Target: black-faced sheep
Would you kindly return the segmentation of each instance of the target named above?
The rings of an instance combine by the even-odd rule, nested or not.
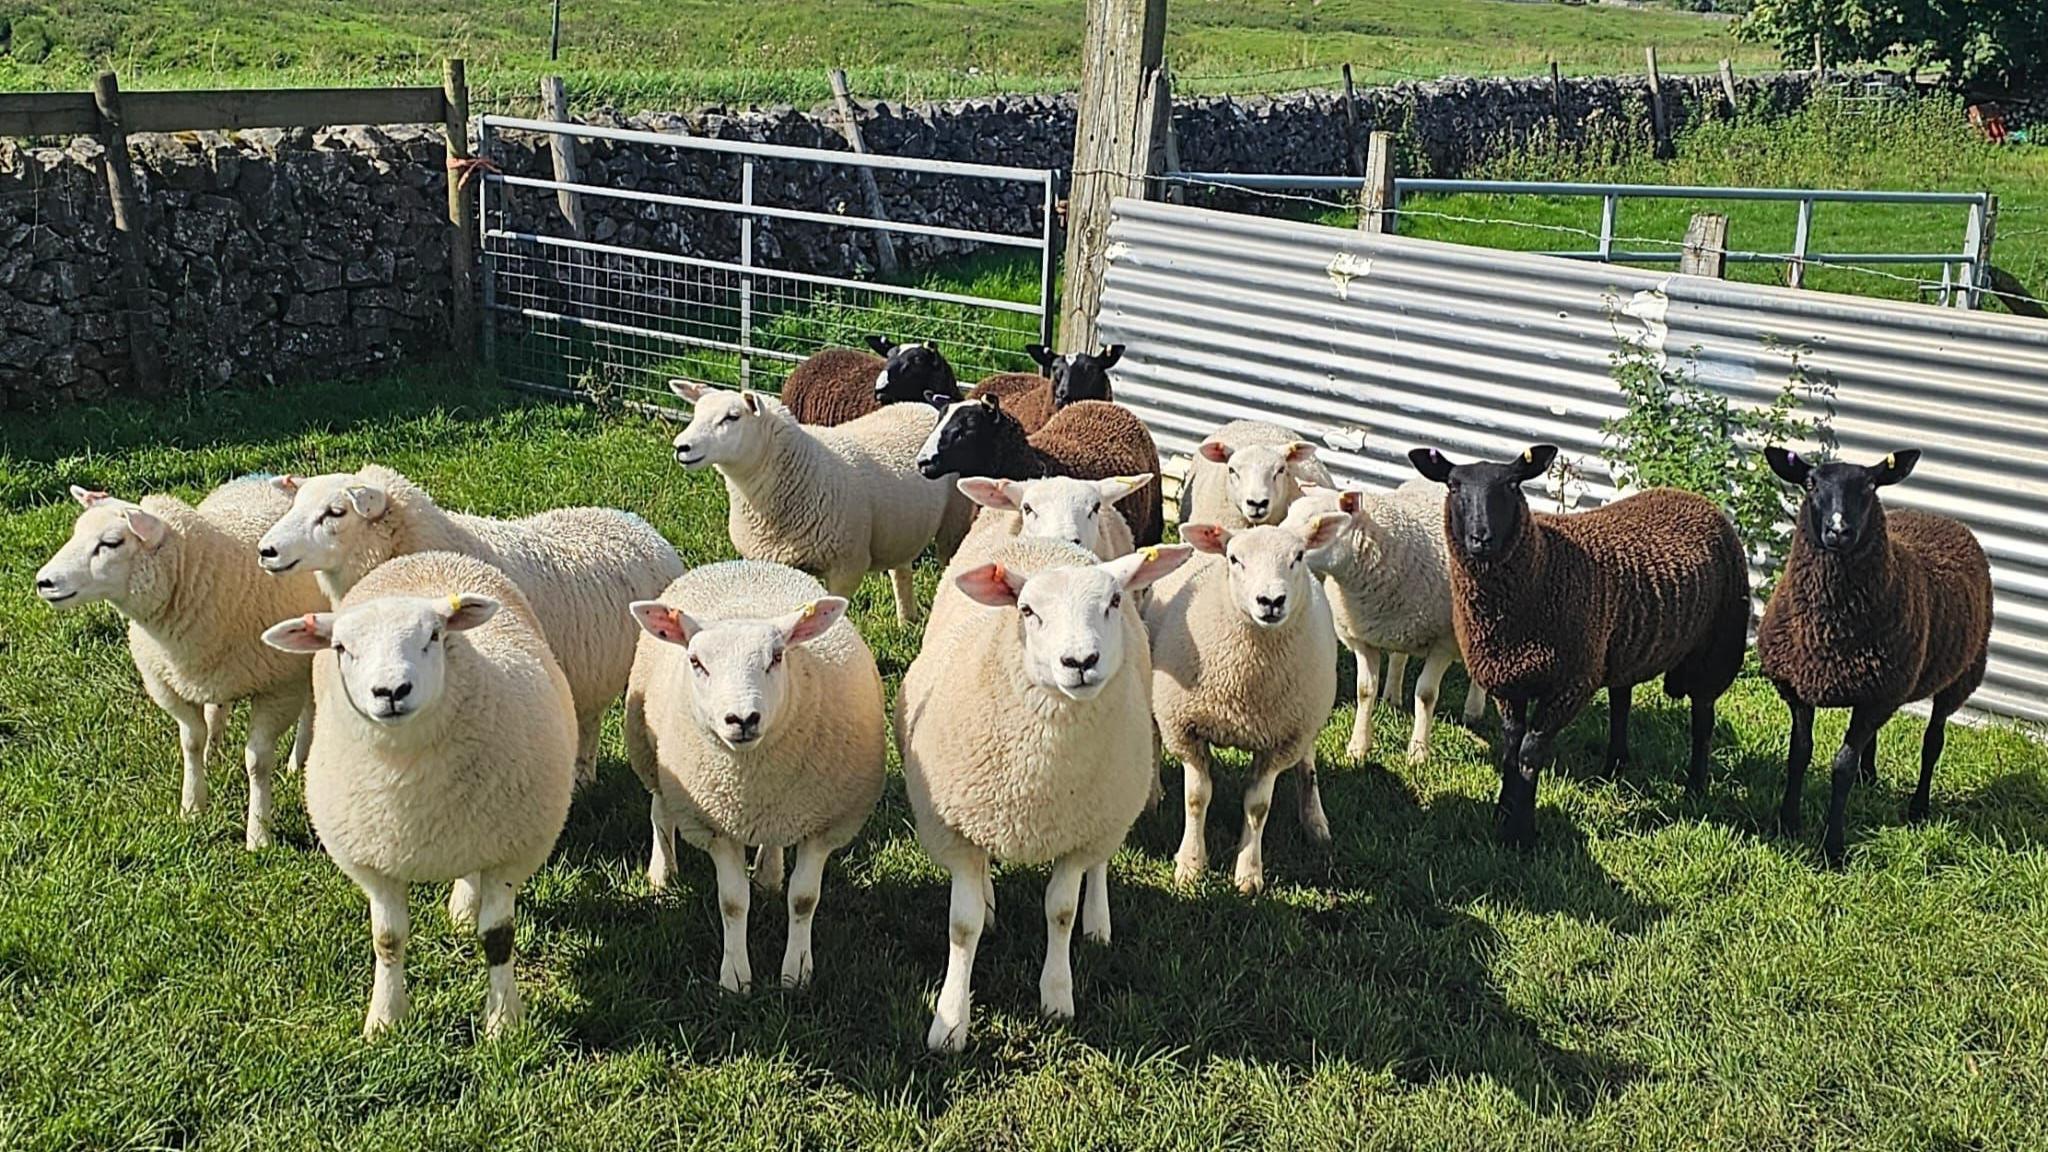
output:
[[[874,353],[839,347],[824,348],[801,363],[785,379],[780,395],[783,404],[801,424],[832,427],[856,419],[890,403],[921,401],[935,392],[956,400],[961,396],[953,369],[933,343],[895,343],[882,336],[872,334],[867,340]]]
[[[1932,775],[1944,745],[1946,723],[1981,683],[1986,670],[1993,594],[1987,557],[1969,528],[1950,518],[1909,510],[1886,513],[1876,491],[1911,474],[1920,452],[1900,451],[1869,467],[1834,461],[1816,466],[1783,449],[1769,448],[1766,457],[1777,476],[1804,489],[1787,564],[1766,609],[1756,642],[1763,669],[1791,710],[1792,730],[1780,824],[1789,833],[1800,828],[1804,775],[1812,754],[1812,725],[1816,707],[1851,707],[1850,724],[1832,765],[1832,790],[1822,848],[1831,864],[1840,865],[1844,851],[1844,811],[1857,774],[1876,779],[1876,732],[1903,704],[1931,697],[1930,717],[1923,740],[1920,777],[1907,814],[1916,822],[1927,816]]]
[[[1691,698],[1692,744],[1688,788],[1697,795],[1706,787],[1716,701],[1739,673],[1750,610],[1744,549],[1729,517],[1705,498],[1675,489],[1651,489],[1584,513],[1557,515],[1532,513],[1520,485],[1545,474],[1558,448],[1539,444],[1509,462],[1454,465],[1432,448],[1411,451],[1410,460],[1422,475],[1447,485],[1444,520],[1451,561],[1454,628],[1472,678],[1501,703],[1503,711],[1502,790],[1497,814],[1505,840],[1524,847],[1534,844],[1536,783],[1556,737],[1601,687],[1609,689],[1610,732],[1606,758],[1610,772],[1628,762],[1627,721],[1632,687],[1662,673],[1667,695]]]
[[[1001,400],[989,395],[980,399],[948,403],[918,454],[918,464],[926,477],[938,478],[951,474],[1024,480],[1059,474],[1088,480],[1150,473],[1154,479],[1117,503],[1139,547],[1158,543],[1164,534],[1157,451],[1149,431],[1131,411],[1108,401],[1083,400],[1061,410],[1034,435],[1001,408]]]
[[[1006,411],[1018,420],[1029,434],[1039,431],[1056,411],[1082,399],[1108,400],[1114,400],[1108,370],[1121,359],[1125,345],[1106,345],[1094,353],[1054,354],[1043,344],[1026,345],[1026,351],[1040,366],[1045,374],[1009,372],[987,376],[968,393],[969,400],[992,394],[1000,399]]]

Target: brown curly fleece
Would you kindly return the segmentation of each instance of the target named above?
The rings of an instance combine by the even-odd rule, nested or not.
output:
[[[800,424],[827,427],[846,423],[875,411],[882,406],[875,392],[876,378],[888,363],[882,356],[851,348],[825,347],[793,368],[783,384],[779,398]],[[945,368],[946,383],[936,390],[957,400],[958,386],[952,381],[950,368]],[[924,397],[905,397],[898,401],[923,401]]]
[[[986,395],[996,395],[1001,402],[1003,410],[1017,420],[1028,434],[1037,432],[1048,422],[1055,411],[1052,379],[1037,373],[1005,372],[989,375],[967,393],[967,399],[979,399]]]

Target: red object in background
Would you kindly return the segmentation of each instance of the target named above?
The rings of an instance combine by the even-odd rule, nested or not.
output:
[[[1994,104],[1974,104],[1967,109],[1970,123],[1981,130],[1989,141],[1996,144],[2004,144],[2008,138],[2008,133],[2001,108]]]

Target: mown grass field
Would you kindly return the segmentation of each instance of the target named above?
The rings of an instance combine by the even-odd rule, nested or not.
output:
[[[412,1022],[374,1046],[357,1038],[372,968],[363,898],[317,851],[292,777],[279,784],[280,846],[242,851],[240,768],[218,765],[214,809],[190,824],[177,820],[174,727],[143,700],[111,610],[56,616],[30,595],[30,574],[69,531],[65,483],[190,495],[247,470],[323,471],[377,459],[404,469],[454,506],[507,515],[586,501],[642,511],[697,563],[728,555],[718,483],[674,466],[661,422],[534,400],[423,366],[386,378],[9,421],[0,434],[0,1148],[616,1148],[623,1147],[2032,1149],[2048,1141],[2048,749],[2005,724],[1953,731],[1928,826],[1903,825],[1920,726],[1902,719],[1883,733],[1881,783],[1855,795],[1848,869],[1822,871],[1814,843],[1773,834],[1786,720],[1768,687],[1747,677],[1725,701],[1711,794],[1694,803],[1677,784],[1685,720],[1650,688],[1638,693],[1637,767],[1614,779],[1593,769],[1605,719],[1598,704],[1561,741],[1562,769],[1544,782],[1540,848],[1525,858],[1489,842],[1493,782],[1479,734],[1441,724],[1427,765],[1344,760],[1340,709],[1321,744],[1334,848],[1312,851],[1283,816],[1268,833],[1269,894],[1242,899],[1219,873],[1193,892],[1172,887],[1173,808],[1144,817],[1113,866],[1116,943],[1077,946],[1078,1020],[1057,1026],[1036,1018],[1042,873],[1001,870],[999,928],[981,948],[977,1045],[960,1060],[926,1056],[922,1038],[945,949],[946,882],[916,846],[898,776],[860,839],[827,871],[813,991],[729,997],[716,988],[718,932],[711,868],[693,852],[666,896],[644,888],[645,802],[610,733],[597,788],[579,799],[556,855],[523,897],[517,943],[530,1024],[497,1043],[477,1035],[484,971],[474,937],[449,930],[436,892],[416,893]],[[871,579],[856,613],[893,686],[918,644]],[[782,944],[782,915],[757,901],[752,950],[769,965]],[[1229,845],[1240,776],[1224,773],[1209,834]],[[1402,746],[1406,716],[1382,711],[1378,749]]]
[[[544,0],[396,0],[274,4],[256,0],[162,3],[143,0],[30,0],[4,8],[15,32],[0,65],[0,88],[84,87],[96,67],[116,67],[126,88],[438,82],[442,57],[466,56],[473,91],[485,105],[534,100],[539,75],[563,74],[577,106],[610,101],[630,108],[674,109],[704,102],[812,104],[830,99],[824,70],[844,66],[862,96],[921,99],[1074,89],[1078,80],[1084,9],[1081,0],[846,0],[832,4],[714,0],[564,0],[561,60],[548,62],[550,7]],[[1644,44],[1657,44],[1663,68],[1709,72],[1726,55],[1745,68],[1776,67],[1774,51],[1734,40],[1728,21],[1663,8],[1639,11],[1492,0],[1184,0],[1172,6],[1167,52],[1185,91],[1241,91],[1336,84],[1339,65],[1351,61],[1361,78],[1544,72],[1552,56],[1571,74],[1641,70]]]

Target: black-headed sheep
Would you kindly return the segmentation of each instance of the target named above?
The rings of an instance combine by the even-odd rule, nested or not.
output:
[[[824,348],[796,366],[784,381],[780,395],[783,404],[801,424],[832,427],[858,418],[890,403],[921,401],[935,392],[957,400],[960,395],[957,380],[950,364],[933,343],[895,343],[880,335],[870,335],[867,340],[874,353],[839,347]]]
[[[1082,399],[1114,400],[1108,369],[1120,361],[1125,345],[1105,345],[1094,353],[1053,354],[1044,344],[1028,344],[1025,351],[1038,363],[1045,374],[1012,372],[998,373],[985,378],[968,393],[968,399],[978,399],[985,395],[997,396],[1006,410],[1031,434],[1041,429],[1056,411]]]
[[[1061,410],[1036,433],[1029,433],[1003,409],[996,396],[948,404],[918,454],[918,464],[926,477],[939,478],[950,474],[1024,480],[1059,474],[1088,480],[1150,473],[1154,479],[1117,503],[1139,547],[1159,543],[1164,532],[1157,451],[1149,431],[1131,411],[1109,401],[1082,400]]]

